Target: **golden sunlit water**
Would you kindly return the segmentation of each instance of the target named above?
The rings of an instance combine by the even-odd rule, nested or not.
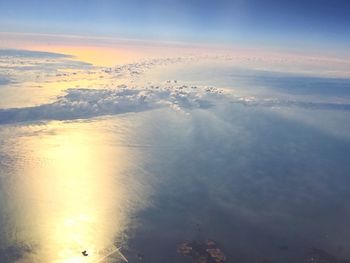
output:
[[[17,262],[41,262],[64,263],[97,262],[107,254],[116,249],[117,245],[122,247],[121,236],[128,224],[130,212],[135,208],[136,201],[142,194],[142,189],[136,190],[130,164],[130,155],[127,148],[115,147],[119,139],[117,135],[112,136],[91,124],[83,123],[68,123],[64,124],[50,123],[45,126],[45,132],[41,132],[36,136],[24,136],[19,139],[13,152],[19,156],[16,173],[8,191],[14,204],[11,218],[17,231],[15,243],[25,242],[33,248],[34,252],[27,254]],[[85,250],[89,253],[86,258],[81,253]]]

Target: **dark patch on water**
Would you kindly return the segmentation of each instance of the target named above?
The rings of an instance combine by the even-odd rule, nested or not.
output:
[[[33,253],[33,249],[31,246],[20,244],[16,244],[18,245],[7,246],[9,247],[0,248],[0,262],[3,263],[12,263],[22,258],[27,254]]]
[[[222,263],[226,261],[226,257],[222,250],[218,246],[215,241],[211,240],[207,240],[206,242],[198,242],[196,241],[184,242],[178,246],[177,252],[181,255],[191,257],[195,263]]]

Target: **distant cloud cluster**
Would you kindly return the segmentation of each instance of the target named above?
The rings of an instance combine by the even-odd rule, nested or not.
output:
[[[241,103],[247,106],[252,106],[275,107],[296,107],[308,109],[325,110],[339,110],[350,111],[350,103],[340,103],[342,102],[336,103],[327,102],[307,101],[290,100],[280,99],[264,99],[252,97],[240,97],[236,100],[231,102],[237,103]]]
[[[31,121],[86,119],[106,115],[112,115],[130,112],[137,112],[164,107],[169,107],[177,111],[189,114],[189,110],[212,107],[219,103],[231,103],[240,104],[251,107],[294,107],[310,109],[344,110],[346,111],[350,110],[350,104],[344,103],[332,103],[305,101],[274,99],[265,99],[247,96],[248,97],[237,96],[231,91],[223,90],[211,87],[203,87],[179,85],[169,85],[162,86],[152,86],[144,88],[130,87],[123,85],[110,89],[87,89],[83,88],[75,89],[68,89],[65,95],[58,97],[55,102],[31,107],[4,109],[0,109],[0,124]]]
[[[91,67],[89,63],[73,60],[71,56],[62,54],[46,52],[32,51],[22,50],[0,49],[0,85],[9,84],[7,83],[13,82],[32,81],[30,80],[36,81],[40,78],[44,77],[48,74],[53,74],[61,69],[87,69]]]
[[[0,109],[0,124],[27,121],[50,120],[68,120],[89,118],[104,115],[111,115],[129,112],[136,112],[163,107],[170,107],[178,111],[184,111],[194,108],[206,108],[211,106],[216,98],[222,96],[223,91],[213,88],[205,88],[182,86],[173,86],[142,88],[128,87],[124,85],[113,89],[68,89],[66,95],[60,97],[53,103],[31,107],[7,109]]]
[[[39,51],[20,50],[14,49],[0,49],[0,57],[4,57],[5,56],[9,57],[28,58],[70,58],[73,57],[69,55],[56,53]]]

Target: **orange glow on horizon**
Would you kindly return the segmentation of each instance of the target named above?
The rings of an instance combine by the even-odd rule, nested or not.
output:
[[[32,50],[40,51],[44,51],[64,54],[69,55],[73,55],[74,59],[85,62],[90,63],[96,66],[113,66],[118,64],[129,63],[137,59],[146,57],[146,54],[140,50],[133,50],[125,48],[118,47],[114,48],[110,47],[86,46],[55,46],[49,45],[47,46],[36,46],[32,47]]]
[[[0,37],[5,40],[0,42],[0,48],[21,49],[34,51],[49,52],[71,55],[77,60],[90,63],[96,66],[111,66],[134,62],[144,59],[158,57],[169,57],[181,55],[192,55],[203,49],[198,46],[193,46],[182,43],[174,43],[170,42],[124,39],[89,37],[61,35],[32,34],[26,33],[12,33],[0,32]]]

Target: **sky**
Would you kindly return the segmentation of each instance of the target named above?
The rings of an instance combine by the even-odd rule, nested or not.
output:
[[[80,0],[72,1],[68,0],[52,1],[24,0],[0,0],[0,32],[14,32],[40,34],[79,35],[97,37],[106,37],[164,41],[175,41],[193,43],[224,44],[235,44],[257,46],[296,48],[334,48],[346,50],[350,43],[350,17],[348,13],[350,9],[350,2],[346,0],[232,0],[162,0],[138,0],[101,0]]]

